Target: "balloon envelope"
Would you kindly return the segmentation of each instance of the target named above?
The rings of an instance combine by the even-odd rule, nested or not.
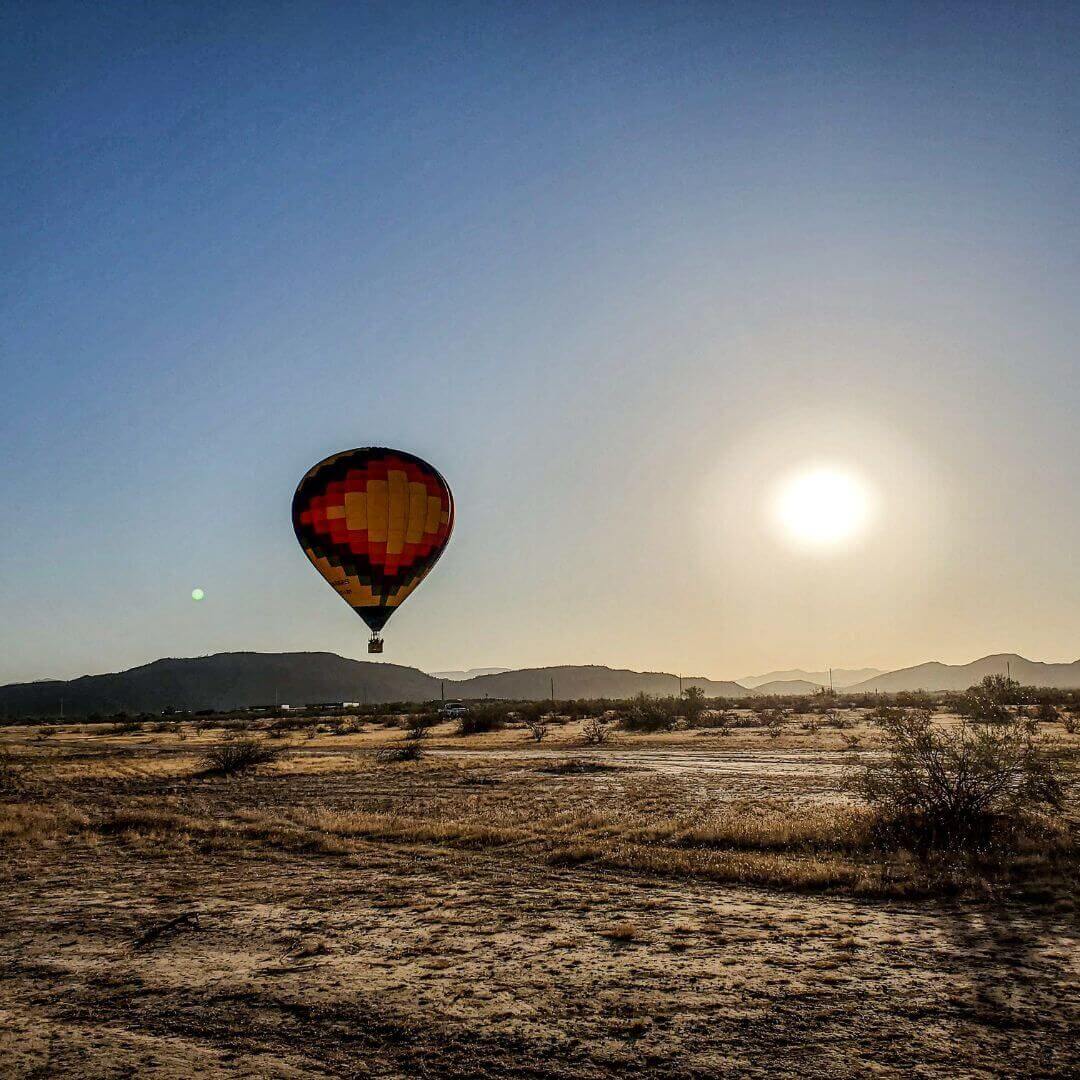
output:
[[[293,498],[292,515],[296,535],[307,556],[322,576],[377,634],[397,608],[422,581],[443,552],[451,534],[454,518],[453,496],[445,480],[433,466],[408,452],[369,446],[336,454],[315,465],[302,479]]]

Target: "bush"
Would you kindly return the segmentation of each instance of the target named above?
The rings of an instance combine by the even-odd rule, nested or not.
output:
[[[428,737],[428,729],[435,726],[441,721],[438,713],[420,713],[418,714],[410,714],[406,719],[406,733],[405,738],[410,741],[418,741]]]
[[[910,710],[885,724],[887,759],[867,764],[851,779],[856,792],[880,813],[884,832],[920,850],[985,843],[1000,826],[1007,830],[1032,811],[1061,807],[1063,787],[1056,763],[1035,739],[1027,725],[1016,718],[995,724],[964,722],[954,731],[934,727],[928,710]]]
[[[784,716],[780,710],[776,709],[771,709],[759,714],[769,736],[775,739],[782,733],[785,722]]]
[[[1060,720],[1061,714],[1057,707],[1052,702],[1044,700],[1039,702],[1035,710],[1035,718],[1040,721],[1048,723],[1056,722]]]
[[[683,692],[683,711],[689,726],[694,727],[707,708],[705,694],[701,687],[689,686]]]
[[[459,734],[463,736],[486,733],[504,729],[509,711],[506,705],[490,704],[473,706],[470,710],[459,719]]]
[[[651,698],[643,693],[634,698],[620,724],[625,730],[645,733],[671,730],[674,726],[677,718],[673,701]]]
[[[424,756],[424,747],[416,740],[401,744],[385,747],[376,752],[375,761],[382,763],[394,763],[421,760]]]
[[[889,725],[904,718],[907,712],[906,708],[887,704],[880,704],[870,711],[867,716],[867,721],[887,729]]]
[[[978,685],[971,687],[957,705],[957,710],[960,714],[984,723],[1008,723],[1014,719],[1016,708],[1025,702],[1027,695],[1018,682],[1004,675],[987,675]]]
[[[722,709],[720,710],[706,710],[696,717],[687,721],[687,727],[696,730],[715,730],[722,734],[729,734],[732,724],[736,718],[736,714],[732,710]]]
[[[589,745],[600,745],[608,741],[611,733],[611,721],[605,716],[588,718],[583,725],[582,734],[585,743]]]
[[[543,716],[525,716],[524,723],[529,732],[530,737],[538,743],[542,741],[548,733],[549,729],[547,718]]]
[[[277,747],[272,747],[259,740],[247,738],[225,742],[208,749],[202,758],[205,773],[230,776],[254,769],[260,765],[274,762],[282,756],[283,750]]]

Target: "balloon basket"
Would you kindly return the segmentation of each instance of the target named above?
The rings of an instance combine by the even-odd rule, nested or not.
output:
[[[381,654],[383,651],[383,638],[373,635],[368,644],[368,654]]]

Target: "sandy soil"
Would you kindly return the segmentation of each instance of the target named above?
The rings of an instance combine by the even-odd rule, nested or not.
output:
[[[1075,1076],[1080,1014],[1080,929],[1073,906],[924,900],[903,903],[792,893],[541,863],[528,852],[358,839],[337,851],[292,851],[266,843],[248,848],[104,836],[53,841],[7,849],[0,874],[0,1075],[16,1077],[225,1076],[270,1077],[526,1077],[909,1076]],[[632,789],[727,800],[749,788],[803,798],[838,798],[835,748],[649,739],[601,752],[626,772],[555,776],[538,771],[548,757],[503,734],[474,754],[446,739],[446,757],[418,790],[408,766],[372,768],[364,750],[387,734],[303,741],[288,762],[248,779],[191,779],[192,745],[158,735],[108,739],[74,732],[47,745],[72,801],[147,806],[164,800],[224,818],[354,806],[439,805],[440,798],[502,800],[509,809],[539,798],[604,806]],[[185,913],[192,917],[141,945],[140,936]],[[36,745],[26,730],[7,734],[25,750]]]

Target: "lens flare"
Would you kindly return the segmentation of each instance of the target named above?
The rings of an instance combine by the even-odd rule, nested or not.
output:
[[[201,601],[204,599],[205,594],[203,589],[196,587],[191,591],[191,599],[196,602]]]

